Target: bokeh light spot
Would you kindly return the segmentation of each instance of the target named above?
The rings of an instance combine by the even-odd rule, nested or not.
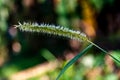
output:
[[[11,36],[14,37],[17,35],[17,29],[13,27],[9,28],[9,31],[8,31]]]
[[[18,42],[14,42],[12,46],[12,50],[17,53],[21,51],[21,44]]]

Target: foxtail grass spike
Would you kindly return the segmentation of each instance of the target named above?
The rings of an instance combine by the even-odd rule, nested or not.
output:
[[[40,25],[36,23],[25,23],[21,24],[19,21],[19,25],[15,25],[14,24],[15,28],[19,28],[21,31],[32,32],[45,33],[53,35],[61,36],[66,37],[72,39],[79,40],[77,41],[83,42],[81,41],[87,42],[94,45],[96,47],[102,51],[106,54],[108,54],[110,56],[116,61],[120,63],[120,60],[113,56],[103,49],[89,40],[84,33],[80,32],[81,31],[70,30],[70,29],[59,26],[52,25],[46,24],[40,24]]]
[[[19,23],[19,25],[15,25],[16,27],[14,28],[19,28],[21,31],[32,32],[45,33],[55,35],[66,37],[68,38],[77,40],[81,42],[82,41],[87,41],[88,39],[85,34],[79,31],[71,30],[70,29],[59,26],[52,25],[46,24],[42,24],[38,25],[37,23],[22,23],[24,24]]]

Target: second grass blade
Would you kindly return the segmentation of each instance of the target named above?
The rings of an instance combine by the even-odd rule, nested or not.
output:
[[[94,45],[91,44],[89,45],[83,50],[72,59],[66,64],[57,77],[56,80],[60,80],[59,79],[64,72],[74,63],[83,55]]]

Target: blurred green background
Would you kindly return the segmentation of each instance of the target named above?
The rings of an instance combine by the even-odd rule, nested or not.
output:
[[[120,0],[0,0],[0,80],[55,80],[60,71],[67,62],[83,49],[86,45],[86,43],[81,43],[77,41],[68,39],[63,37],[61,37],[45,34],[34,33],[22,32],[13,27],[17,24],[19,23],[27,22],[37,22],[38,24],[42,23],[58,25],[81,31],[87,34],[87,35],[91,40],[116,57],[120,57]],[[120,80],[120,64],[115,62],[108,56],[101,53],[101,51],[93,47],[89,52],[67,70],[59,80]]]

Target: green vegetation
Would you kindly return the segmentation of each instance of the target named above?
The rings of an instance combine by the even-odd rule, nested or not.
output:
[[[19,80],[17,79],[24,80],[55,80],[56,78],[62,80],[120,80],[120,62],[119,64],[120,56],[120,23],[119,0],[0,0],[0,80]],[[29,23],[23,23],[27,21]]]

